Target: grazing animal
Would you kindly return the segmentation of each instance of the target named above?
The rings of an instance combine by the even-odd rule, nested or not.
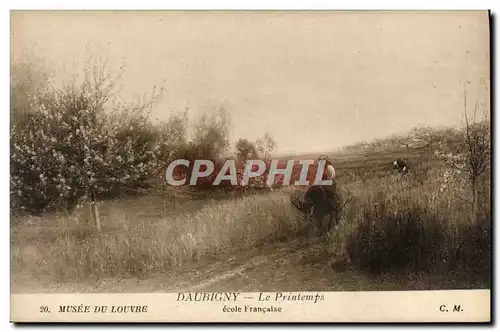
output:
[[[340,221],[340,214],[341,210],[340,203],[340,197],[335,180],[335,170],[328,158],[319,158],[326,160],[324,176],[323,177],[324,180],[333,180],[333,185],[313,185],[308,188],[301,201],[291,200],[292,204],[298,209],[308,215],[309,220],[317,225],[318,229],[318,235],[325,234],[329,232],[333,227],[336,224]]]
[[[404,174],[408,172],[408,166],[407,162],[402,159],[396,159],[393,163],[393,169],[394,169],[398,172]]]

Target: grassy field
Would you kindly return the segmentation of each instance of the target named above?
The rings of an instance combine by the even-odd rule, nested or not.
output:
[[[89,219],[89,213],[85,211],[68,216],[55,216],[29,226],[24,223],[18,226],[13,226],[11,239],[13,272],[28,272],[38,276],[44,275],[58,282],[123,275],[128,276],[141,276],[150,272],[167,271],[188,261],[208,256],[215,256],[229,251],[247,249],[267,241],[290,238],[300,230],[301,222],[298,213],[290,206],[285,195],[278,193],[274,194],[244,197],[236,199],[190,201],[192,200],[179,200],[175,211],[165,218],[161,217],[162,203],[154,201],[154,197],[142,197],[134,202],[112,202],[102,207],[102,232],[98,235]]]
[[[52,214],[35,219],[31,217],[20,217],[11,227],[11,264],[13,279],[20,275],[47,280],[54,284],[70,282],[84,283],[112,277],[127,278],[143,278],[171,271],[188,263],[208,258],[212,260],[223,259],[230,253],[244,252],[260,246],[291,242],[310,228],[303,217],[290,203],[290,189],[280,191],[239,197],[196,197],[168,192],[166,198],[158,193],[103,202],[100,207],[103,230],[97,235],[88,210],[83,208],[70,214]],[[351,198],[344,208],[341,222],[320,245],[320,262],[331,272],[332,278],[346,268],[371,278],[392,275],[397,280],[416,273],[424,273],[428,278],[445,279],[449,276],[456,280],[454,287],[489,287],[490,215],[489,182],[482,184],[483,195],[480,218],[473,217],[468,206],[455,192],[452,184],[442,190],[443,165],[432,159],[425,147],[405,151],[413,171],[404,177],[391,171],[391,162],[401,151],[380,151],[341,155],[334,159],[343,199]]]

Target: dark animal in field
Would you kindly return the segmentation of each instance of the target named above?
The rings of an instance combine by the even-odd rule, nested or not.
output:
[[[328,233],[340,220],[341,210],[340,197],[335,184],[330,186],[324,185],[314,185],[309,187],[301,199],[292,199],[291,202],[295,207],[306,214],[309,220],[317,226],[319,235]]]
[[[398,172],[404,174],[408,172],[409,168],[408,163],[402,159],[396,159],[393,163],[393,169],[394,169]]]
[[[335,171],[333,166],[327,157],[320,157],[319,160],[326,160],[323,180],[333,180],[332,185],[313,185],[309,187],[301,199],[292,199],[291,202],[296,208],[308,215],[309,220],[317,225],[319,234],[325,234],[331,230],[335,224],[336,224],[340,221],[341,201],[335,178]]]

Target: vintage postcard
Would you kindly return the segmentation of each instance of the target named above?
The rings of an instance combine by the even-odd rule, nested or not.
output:
[[[11,322],[418,322],[491,322],[491,221],[490,12],[486,11],[84,11],[11,11],[10,142],[10,194]]]

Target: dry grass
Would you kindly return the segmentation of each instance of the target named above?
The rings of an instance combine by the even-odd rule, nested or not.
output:
[[[103,232],[98,235],[82,213],[66,217],[56,217],[52,220],[45,220],[46,225],[28,226],[24,223],[13,227],[11,252],[13,272],[27,272],[37,276],[44,275],[57,282],[76,281],[110,276],[131,277],[140,277],[150,272],[167,271],[171,268],[207,255],[212,256],[253,247],[263,241],[284,240],[291,238],[301,229],[301,218],[290,204],[287,196],[279,193],[273,193],[269,195],[251,196],[231,200],[207,202],[195,213],[183,212],[172,217],[151,219],[144,215],[139,218],[137,213],[132,213],[131,209],[113,209],[103,220]]]
[[[490,184],[485,184],[483,190],[484,197],[479,218],[472,216],[470,205],[457,194],[458,190],[451,182],[445,191],[440,191],[440,174],[445,170],[439,169],[426,169],[402,178],[399,174],[386,173],[378,176],[358,177],[345,184],[343,188],[345,196],[354,196],[353,201],[345,208],[343,218],[337,229],[330,235],[328,249],[336,265],[345,267],[347,265],[372,274],[396,273],[408,275],[418,273],[440,276],[452,275],[468,279],[474,278],[485,284],[489,284],[490,258],[490,209],[488,193]]]
[[[217,258],[228,253],[251,248],[263,243],[294,238],[305,226],[303,217],[290,203],[290,188],[285,188],[280,192],[223,200],[203,199],[193,200],[185,198],[169,204],[168,209],[176,212],[164,217],[163,199],[156,196],[106,202],[101,208],[103,232],[97,235],[84,210],[69,216],[54,216],[37,220],[31,225],[25,220],[11,227],[11,263],[13,272],[29,273],[37,277],[44,276],[55,282],[94,280],[106,277],[144,277],[153,272],[167,272],[173,267],[205,257]],[[446,191],[440,192],[442,169],[423,164],[405,178],[385,168],[369,168],[351,173],[346,170],[338,180],[344,198],[353,197],[344,208],[341,222],[326,240],[325,252],[336,265],[348,266],[359,271],[373,275],[425,276],[431,280],[456,278],[460,275],[462,285],[473,282],[489,286],[490,256],[490,211],[489,182],[483,183],[482,215],[477,218],[472,216],[468,204],[455,193],[454,184],[450,184]]]

